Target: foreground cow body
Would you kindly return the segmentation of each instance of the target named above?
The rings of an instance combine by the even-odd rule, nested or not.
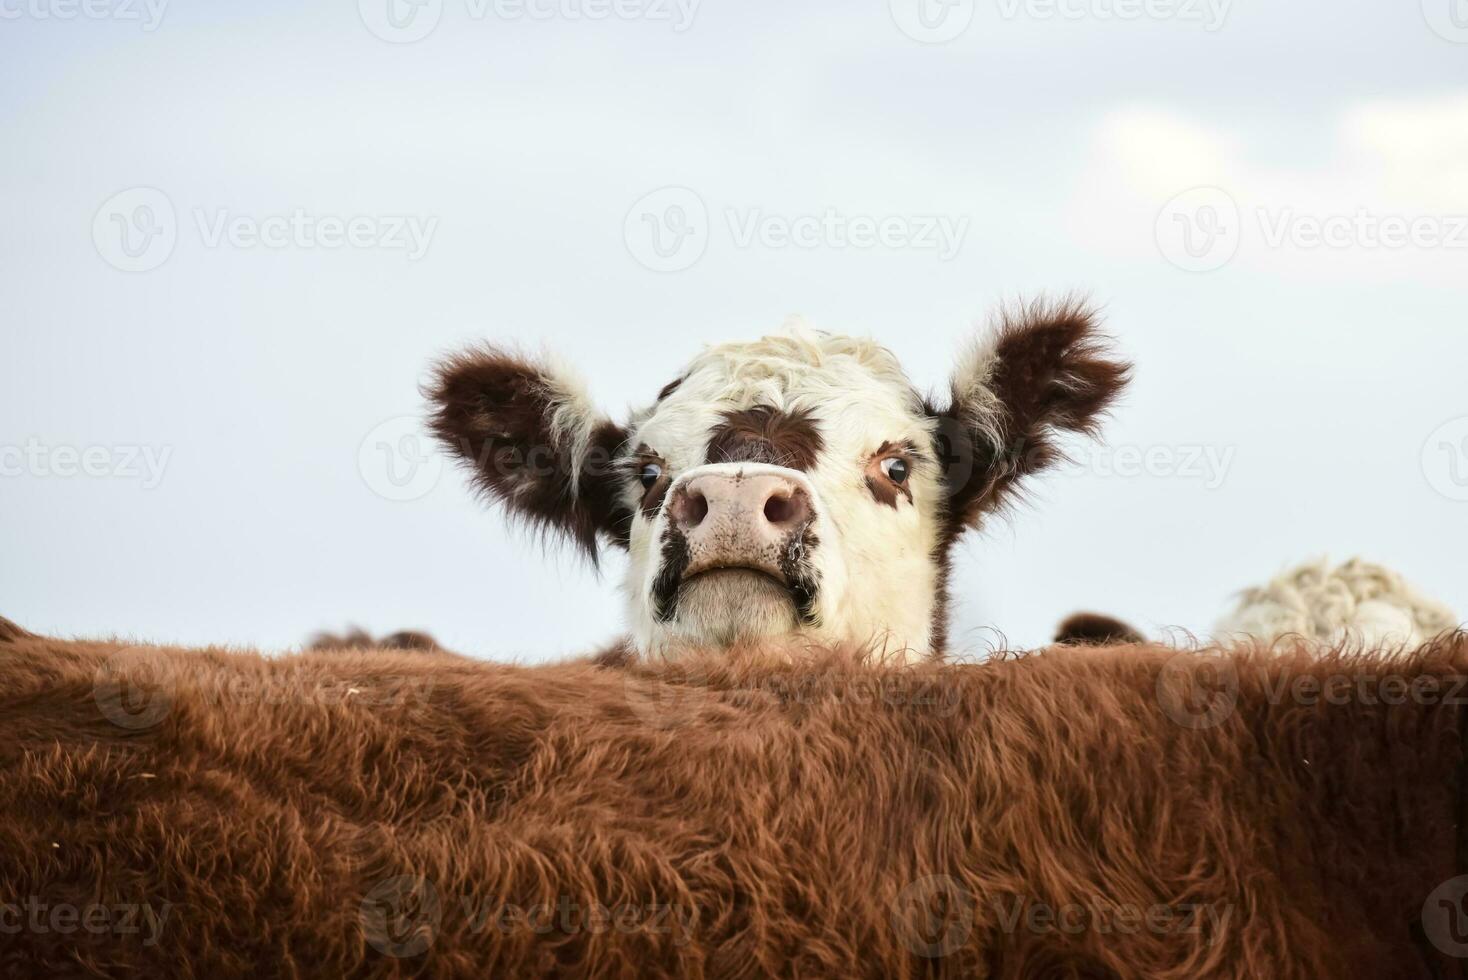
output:
[[[1467,881],[1455,830],[1463,802],[1462,702],[1468,635],[1450,637],[1409,657],[1205,656],[1158,647],[1061,651],[981,665],[863,666],[833,652],[795,668],[724,651],[665,666],[511,668],[413,652],[336,652],[284,658],[43,640],[0,629],[0,976],[593,977],[1149,978],[1418,978],[1456,976],[1468,943],[1460,916]]]
[[[897,659],[927,655],[945,646],[947,557],[956,538],[1007,503],[1022,480],[1055,462],[1062,433],[1095,433],[1102,415],[1126,383],[1127,366],[1108,355],[1091,312],[1075,304],[1037,305],[1005,315],[990,335],[959,357],[945,398],[935,404],[914,388],[890,352],[870,341],[795,328],[783,335],[709,348],[661,392],[656,401],[620,424],[599,413],[567,370],[492,347],[474,348],[443,363],[429,389],[435,431],[449,451],[467,463],[479,489],[536,526],[567,535],[593,555],[601,542],[630,551],[626,593],[632,649],[642,655],[671,655],[689,646],[720,647],[751,641],[845,642],[879,647]]]

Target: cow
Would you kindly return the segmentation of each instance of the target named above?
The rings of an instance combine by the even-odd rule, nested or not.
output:
[[[868,339],[816,331],[799,322],[761,340],[710,345],[643,407],[619,423],[595,407],[574,371],[561,362],[486,343],[455,353],[438,364],[424,391],[431,405],[430,428],[447,451],[466,466],[478,492],[533,528],[567,539],[594,561],[604,546],[626,551],[627,647],[635,658],[674,658],[688,649],[795,643],[855,643],[901,662],[940,656],[946,644],[949,565],[956,541],[1017,500],[1028,480],[1060,459],[1067,434],[1094,435],[1127,383],[1132,367],[1115,355],[1092,307],[1074,299],[1014,305],[1000,312],[989,330],[958,353],[945,398],[924,397],[889,350]]]
[[[1250,640],[1268,645],[1290,636],[1324,649],[1350,643],[1365,649],[1416,648],[1443,634],[1457,630],[1462,620],[1443,603],[1427,596],[1390,568],[1357,557],[1335,566],[1325,558],[1302,563],[1283,572],[1264,585],[1242,590],[1234,607],[1217,622],[1213,632],[1222,642]],[[1055,642],[1072,645],[1105,645],[1145,642],[1140,630],[1109,615],[1085,612],[1069,616],[1058,628]]]

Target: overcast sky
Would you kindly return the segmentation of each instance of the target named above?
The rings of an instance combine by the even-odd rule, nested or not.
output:
[[[1366,4],[1191,0],[825,0],[448,0],[230,4],[153,0],[0,0],[0,614],[44,633],[289,648],[320,627],[427,628],[449,646],[484,657],[537,660],[585,651],[620,632],[619,561],[596,573],[569,552],[546,550],[473,501],[460,474],[417,441],[421,380],[434,357],[479,337],[553,348],[578,364],[609,412],[648,401],[704,343],[765,334],[796,312],[823,328],[874,336],[895,350],[922,388],[942,386],[957,348],[1005,298],[1077,291],[1091,294],[1138,373],[1100,448],[1076,445],[1077,465],[1040,481],[1026,510],[963,543],[953,585],[960,646],[1038,645],[1071,610],[1101,608],[1147,627],[1207,630],[1237,590],[1311,556],[1374,558],[1468,616],[1468,2]]]

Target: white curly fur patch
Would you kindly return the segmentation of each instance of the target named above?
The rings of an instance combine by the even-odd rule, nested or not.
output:
[[[1417,646],[1444,632],[1457,628],[1461,620],[1448,608],[1418,591],[1391,569],[1356,558],[1334,567],[1326,560],[1302,564],[1262,586],[1244,590],[1237,607],[1217,624],[1217,633],[1228,636],[1244,635],[1267,641],[1294,634],[1311,641],[1360,643],[1368,647]]]

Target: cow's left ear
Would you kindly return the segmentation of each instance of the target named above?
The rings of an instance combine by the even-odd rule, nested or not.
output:
[[[945,475],[951,533],[979,525],[985,515],[1002,508],[1014,498],[1022,480],[1062,459],[1059,439],[1067,432],[1095,437],[1106,412],[1129,381],[1130,365],[1114,356],[1091,308],[1074,300],[1051,304],[1038,302],[1002,312],[995,329],[962,355],[951,381],[951,403],[936,411],[940,436],[953,445],[945,447]]]
[[[621,470],[617,463],[629,434],[593,407],[582,383],[567,368],[484,344],[449,357],[437,367],[424,392],[433,407],[428,425],[446,449],[469,468],[474,484],[487,497],[504,505],[508,512],[540,529],[567,535],[595,561],[598,535],[625,548],[632,517],[620,498]]]

